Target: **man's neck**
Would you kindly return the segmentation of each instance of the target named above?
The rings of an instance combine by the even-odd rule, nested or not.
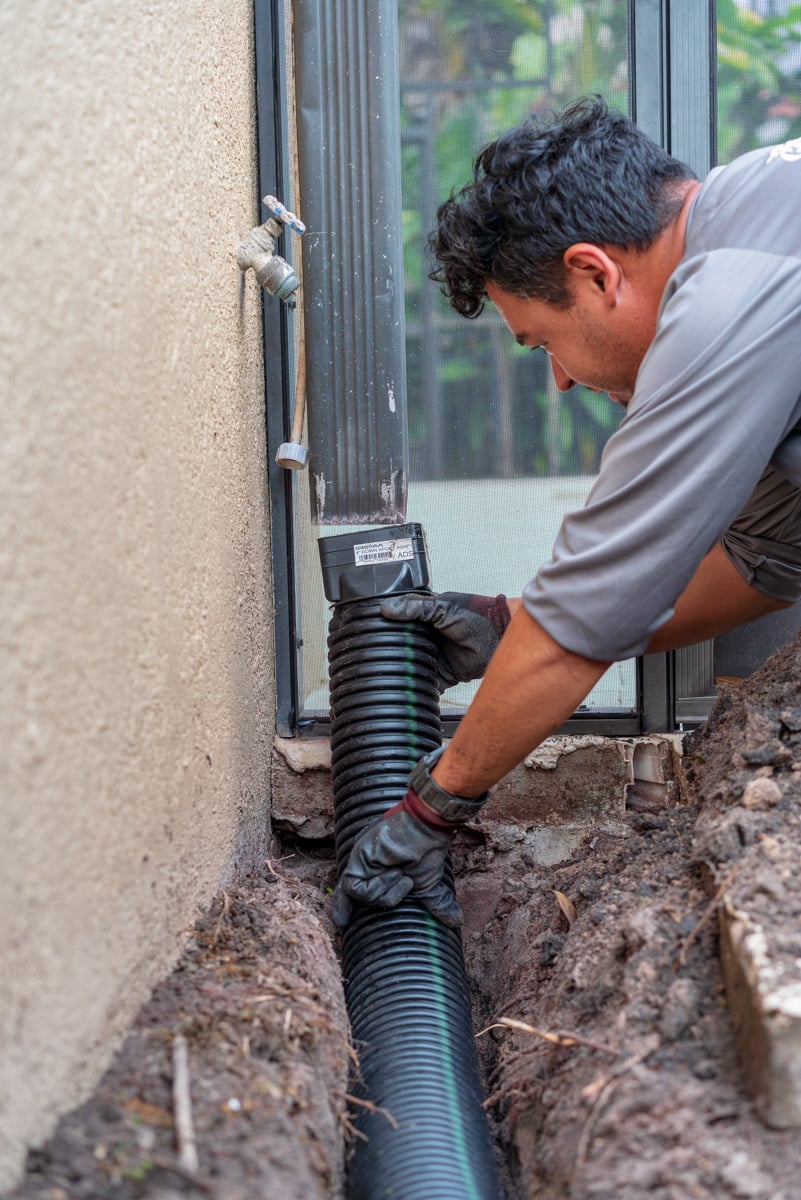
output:
[[[702,186],[701,181],[693,180],[684,184],[685,191],[681,208],[675,219],[662,232],[649,249],[654,251],[653,265],[662,277],[660,293],[683,257],[685,250],[687,225],[693,201]]]
[[[700,182],[693,180],[682,183],[683,196],[681,208],[674,219],[668,224],[651,244],[643,250],[615,248],[614,252],[624,271],[628,284],[639,297],[644,312],[648,313],[655,328],[656,314],[667,282],[684,255],[687,223],[693,200],[702,186]]]

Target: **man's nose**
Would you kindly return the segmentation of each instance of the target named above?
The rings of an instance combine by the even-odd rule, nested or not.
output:
[[[570,390],[574,385],[575,381],[567,374],[555,358],[551,357],[550,361],[555,382],[558,389],[563,392]]]

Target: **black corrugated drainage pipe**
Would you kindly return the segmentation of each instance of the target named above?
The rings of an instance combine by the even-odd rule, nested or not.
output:
[[[342,955],[346,997],[359,1066],[351,1089],[372,1107],[357,1107],[351,1118],[359,1134],[348,1168],[348,1200],[497,1200],[501,1196],[492,1143],[482,1105],[483,1094],[471,1021],[470,1003],[460,934],[439,923],[415,902],[407,900],[390,911],[357,909],[343,935]],[[409,774],[419,757],[442,743],[434,648],[424,625],[388,621],[380,615],[381,595],[430,590],[427,554],[421,525],[410,524],[319,539],[326,597],[335,604],[329,635],[332,760],[337,868],[341,873],[357,834],[402,800]]]

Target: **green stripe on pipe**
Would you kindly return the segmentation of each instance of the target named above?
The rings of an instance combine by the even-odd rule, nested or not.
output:
[[[445,991],[439,949],[437,942],[438,923],[430,914],[425,913],[427,939],[431,956],[432,977],[435,987],[437,1006],[437,1024],[442,1038],[445,1061],[446,1088],[449,1108],[453,1116],[454,1138],[458,1154],[459,1163],[468,1192],[470,1200],[483,1200],[469,1169],[471,1157],[466,1146],[458,1096],[454,1081],[454,1065],[450,1026],[446,1019]]]

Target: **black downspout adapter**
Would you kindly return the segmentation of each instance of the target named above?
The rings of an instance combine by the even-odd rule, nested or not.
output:
[[[342,936],[342,956],[346,998],[359,1066],[351,1085],[354,1096],[371,1104],[354,1110],[352,1123],[367,1140],[354,1142],[348,1173],[348,1200],[499,1200],[501,1192],[486,1116],[471,1018],[470,1001],[460,934],[440,924],[413,900],[388,911],[357,909]],[[405,524],[322,538],[318,541],[327,600],[335,604],[329,634],[332,763],[337,869],[344,869],[355,837],[404,797],[409,773],[421,755],[442,744],[435,648],[425,625],[388,621],[379,613],[382,595],[432,590],[424,535],[420,524]]]

